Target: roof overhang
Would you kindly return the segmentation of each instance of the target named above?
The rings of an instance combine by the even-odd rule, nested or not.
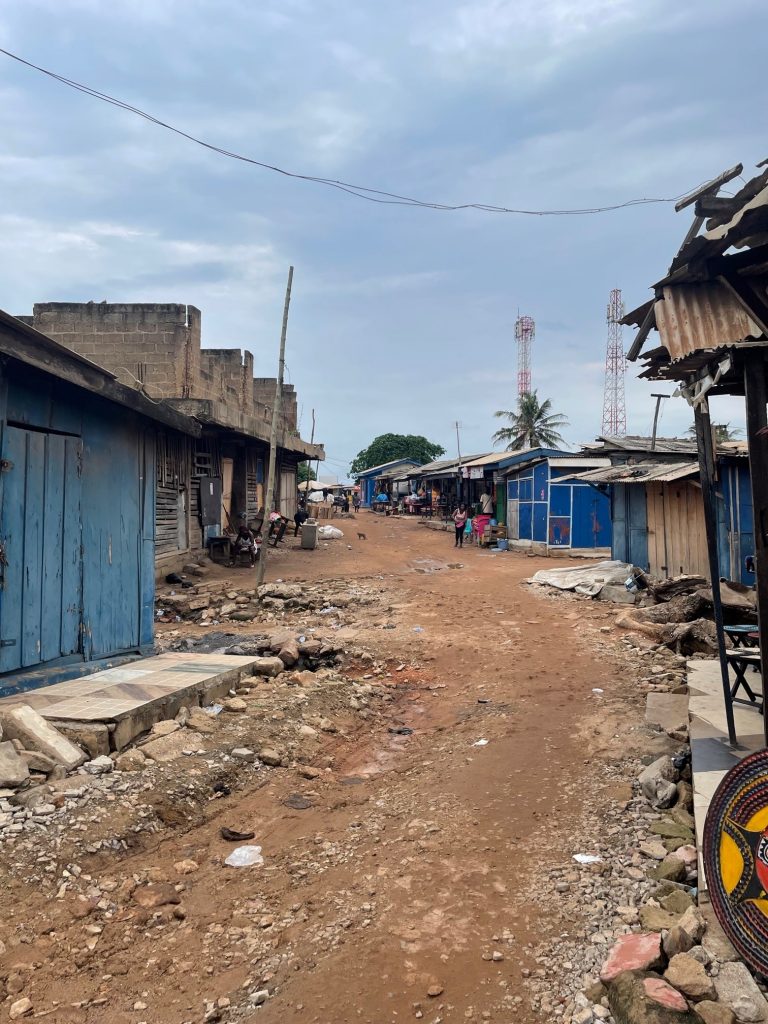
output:
[[[201,425],[182,411],[175,408],[168,402],[153,400],[137,389],[121,384],[112,373],[76,353],[4,311],[0,310],[0,355],[4,360],[30,367],[130,410],[180,432],[193,436],[201,435]]]

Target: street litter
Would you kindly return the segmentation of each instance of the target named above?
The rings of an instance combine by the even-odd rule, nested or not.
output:
[[[390,727],[388,730],[389,733],[395,735],[404,735],[402,736],[412,735],[413,731],[410,727],[403,726],[401,727]]]
[[[616,560],[607,560],[592,565],[576,568],[563,568],[540,570],[527,582],[548,585],[561,590],[572,590],[583,595],[595,597],[606,583],[624,583],[632,568],[629,564]]]
[[[489,744],[489,740],[484,738],[478,740],[471,745],[474,747],[482,747]]]
[[[593,687],[592,692],[596,694],[601,694],[605,691],[601,688],[594,688]]]
[[[423,632],[423,628],[419,626],[415,626],[417,627],[413,627],[413,631],[418,633]]]
[[[223,705],[216,703],[203,707],[202,710],[207,714],[212,716],[216,716],[223,711]]]
[[[320,609],[319,614],[324,615],[329,615],[334,613],[338,611],[338,608],[334,606],[329,606],[324,608]]]
[[[320,526],[317,531],[319,537],[324,540],[339,539],[343,539],[344,533],[337,528],[332,526]]]
[[[237,848],[226,858],[224,862],[227,866],[238,867],[258,866],[263,865],[264,860],[261,854],[261,847],[253,845],[246,845]]]
[[[255,837],[255,832],[240,832],[236,830],[232,830],[226,827],[221,827],[220,832],[222,838],[227,841],[234,842],[244,842]]]
[[[602,858],[596,855],[580,854],[573,855],[573,860],[580,864],[585,865],[600,863],[602,863]]]

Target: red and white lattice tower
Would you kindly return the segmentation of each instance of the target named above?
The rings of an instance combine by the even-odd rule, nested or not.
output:
[[[535,335],[535,323],[533,318],[529,316],[518,316],[515,325],[515,337],[518,348],[518,397],[531,392],[531,348]]]
[[[621,320],[624,315],[624,306],[620,289],[613,289],[610,293],[610,297],[607,309],[608,337],[607,345],[602,426],[602,434],[606,436],[625,436],[627,431],[626,422],[625,383],[625,360]]]

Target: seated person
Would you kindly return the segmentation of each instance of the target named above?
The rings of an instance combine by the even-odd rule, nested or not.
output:
[[[245,523],[241,523],[233,543],[233,562],[241,552],[247,552],[250,557],[250,563],[252,567],[254,565],[259,553],[260,538],[255,537],[253,533]]]

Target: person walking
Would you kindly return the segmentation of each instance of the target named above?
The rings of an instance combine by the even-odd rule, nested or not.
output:
[[[455,527],[455,547],[463,547],[464,532],[467,520],[467,511],[465,505],[461,504],[453,513],[453,519]]]

